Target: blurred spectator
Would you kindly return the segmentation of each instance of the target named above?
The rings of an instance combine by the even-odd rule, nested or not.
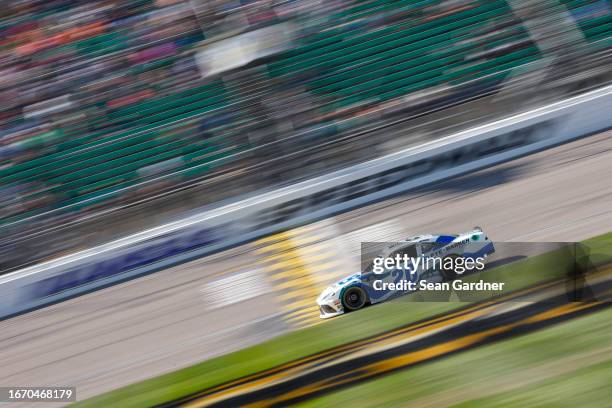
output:
[[[46,0],[6,0],[0,22],[0,200],[3,204],[0,225],[50,212],[61,219],[119,203],[128,203],[225,170],[232,171],[289,156],[293,153],[351,135],[358,129],[369,129],[395,115],[420,113],[495,90],[513,68],[525,66],[543,56],[536,41],[506,2],[459,0],[415,2],[381,2],[342,0],[94,0],[90,1]],[[605,1],[567,2],[567,7],[586,37],[595,44],[609,37],[610,6]],[[283,182],[283,169],[277,168],[270,180]],[[357,155],[344,147],[335,159]],[[318,156],[304,158],[305,162],[315,162]],[[300,162],[292,162],[292,168],[300,168]]]

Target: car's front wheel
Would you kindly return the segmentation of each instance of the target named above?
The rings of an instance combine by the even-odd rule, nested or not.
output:
[[[344,307],[346,311],[352,311],[360,309],[366,305],[367,301],[367,296],[364,290],[361,287],[355,286],[349,288],[345,290],[342,296],[342,302]]]

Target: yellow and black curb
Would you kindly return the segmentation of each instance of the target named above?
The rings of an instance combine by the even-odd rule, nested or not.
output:
[[[318,306],[316,304],[316,298],[331,281],[342,275],[339,271],[340,267],[336,260],[336,252],[329,240],[320,232],[316,226],[307,226],[272,235],[259,240],[254,243],[261,265],[267,273],[267,277],[273,286],[276,298],[286,312],[286,318],[293,325],[300,328],[310,326],[320,322]]]

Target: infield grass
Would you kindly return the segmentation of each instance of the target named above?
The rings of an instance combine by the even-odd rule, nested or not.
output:
[[[399,372],[298,404],[302,408],[350,406],[358,408],[365,407],[389,408],[396,407],[512,408],[517,407],[549,407],[562,408],[611,406],[612,397],[612,309],[602,311],[533,333],[481,347]]]
[[[466,302],[426,302],[410,301],[409,296],[326,321],[320,324],[283,335],[260,344],[231,353],[167,374],[127,386],[77,403],[79,407],[106,407],[110,406],[133,407],[146,407],[177,399],[196,392],[344,344],[381,333],[464,306]],[[558,277],[559,273],[554,271],[546,272],[545,266],[550,264],[551,254],[544,254],[485,271],[481,277],[491,280],[500,279],[512,274],[512,285],[508,288],[513,290],[530,286],[541,281]],[[405,388],[414,389],[415,394],[396,391],[390,393],[384,404],[393,404],[393,395],[403,398],[415,398],[433,393],[438,383],[447,384],[452,390],[455,375],[483,378],[495,374],[494,367],[483,366],[483,374],[470,370],[474,374],[458,373],[461,368],[457,365],[454,374],[438,371],[434,381],[428,381],[427,373],[406,384],[403,376],[396,380],[385,379],[380,381],[397,382]],[[609,262],[612,258],[612,232],[583,242],[591,249],[594,260],[598,263]],[[567,341],[563,347],[573,350],[583,341],[592,342],[589,337],[582,338],[580,331],[569,330],[579,343]],[[321,404],[346,399],[350,396],[343,391],[320,400]],[[436,366],[447,361],[471,361],[462,354],[436,363]],[[556,351],[543,346],[538,348],[544,355],[555,356]],[[497,357],[509,364],[518,363],[501,356]],[[518,358],[518,348],[515,353],[508,353]],[[610,345],[610,330],[606,339]],[[363,390],[374,391],[366,386]],[[469,355],[476,357],[478,353]],[[513,341],[528,341],[518,339]],[[358,390],[363,388],[353,387]]]

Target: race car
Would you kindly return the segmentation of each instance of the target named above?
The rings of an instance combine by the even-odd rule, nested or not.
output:
[[[399,282],[406,279],[415,283],[423,279],[453,280],[459,277],[458,269],[440,267],[440,263],[447,261],[473,259],[484,259],[495,251],[494,245],[480,227],[474,227],[474,229],[457,235],[434,234],[413,236],[401,241],[385,247],[380,255],[370,262],[369,266],[359,273],[351,275],[327,287],[316,300],[319,307],[321,318],[329,318],[360,309],[368,305],[379,303],[396,296],[406,294],[406,291],[388,290],[376,290],[374,282],[380,285],[380,281]],[[406,267],[399,268],[395,265],[387,269],[376,262],[376,258],[383,259],[393,259],[398,256],[416,259],[440,259],[439,263],[420,262],[410,264]]]

